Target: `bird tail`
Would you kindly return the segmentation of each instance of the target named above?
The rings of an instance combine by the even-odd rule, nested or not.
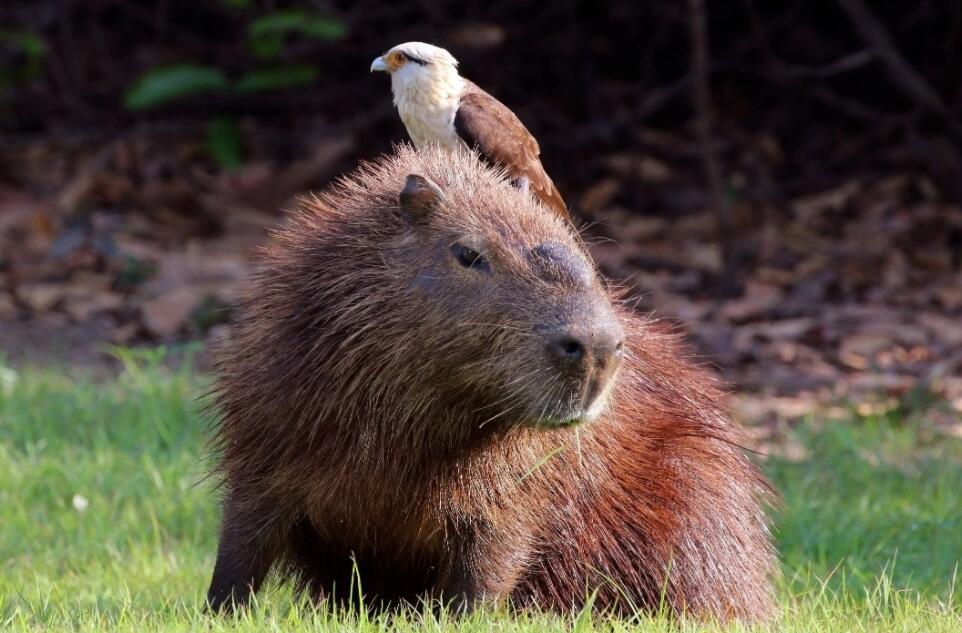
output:
[[[544,204],[568,222],[573,222],[569,210],[556,186],[554,185],[553,181],[549,181],[548,187],[537,191],[537,196],[541,201]]]

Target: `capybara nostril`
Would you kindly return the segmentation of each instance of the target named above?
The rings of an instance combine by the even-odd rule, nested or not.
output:
[[[580,373],[596,367],[603,370],[617,368],[623,354],[624,334],[619,324],[613,320],[600,320],[591,327],[567,326],[547,343],[548,352],[555,365],[563,370],[574,373]]]
[[[614,369],[622,360],[624,345],[624,331],[616,321],[611,321],[606,323],[593,334],[593,345],[591,349],[596,363],[601,367],[607,367]]]
[[[573,336],[565,335],[557,338],[548,345],[549,351],[555,361],[567,366],[576,366],[582,362],[586,354],[586,347],[580,340]]]
[[[623,335],[618,338],[615,341],[611,355],[616,362],[620,362],[623,356],[624,352],[624,340]]]

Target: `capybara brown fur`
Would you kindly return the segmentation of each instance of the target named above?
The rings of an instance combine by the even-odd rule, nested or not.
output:
[[[222,531],[208,602],[214,610],[246,603],[272,569],[313,596],[344,600],[360,586],[365,604],[390,607],[434,598],[463,608],[489,602],[569,613],[590,602],[595,610],[622,613],[659,610],[705,617],[759,619],[770,613],[775,560],[764,510],[769,487],[740,449],[741,435],[721,407],[723,396],[710,374],[686,360],[684,349],[670,329],[633,311],[599,274],[573,228],[471,153],[401,147],[395,154],[364,166],[319,196],[303,201],[265,248],[230,342],[219,352],[217,447],[225,497]]]

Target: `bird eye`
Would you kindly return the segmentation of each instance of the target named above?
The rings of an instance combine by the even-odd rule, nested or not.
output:
[[[399,63],[403,63],[406,59],[405,53],[401,52],[397,52],[394,54],[395,60],[395,61]]]
[[[469,268],[486,271],[490,271],[490,266],[487,260],[479,253],[471,248],[461,244],[456,244],[451,247],[451,252],[460,265],[466,268]]]

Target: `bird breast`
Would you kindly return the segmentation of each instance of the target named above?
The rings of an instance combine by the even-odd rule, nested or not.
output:
[[[430,144],[438,144],[444,147],[454,148],[462,143],[454,127],[454,120],[459,103],[459,92],[454,92],[450,86],[434,86],[418,86],[395,94],[395,101],[400,116],[414,144],[419,147]]]
[[[453,117],[445,116],[445,113],[416,113],[408,116],[400,115],[415,146],[420,147],[431,144],[437,144],[452,149],[458,146],[461,142],[453,126]]]

